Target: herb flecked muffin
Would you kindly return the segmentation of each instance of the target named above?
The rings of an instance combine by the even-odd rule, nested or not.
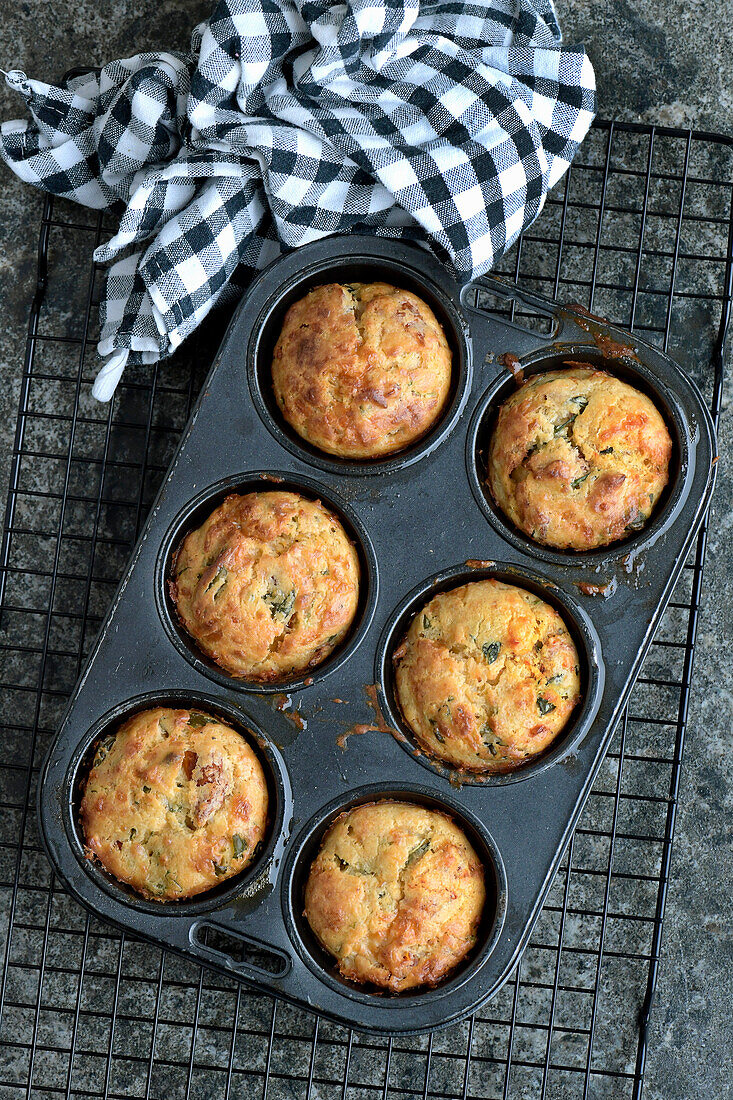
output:
[[[319,665],[346,636],[356,613],[359,594],[359,563],[357,553],[338,518],[321,503],[288,491],[264,491],[229,495],[199,528],[186,535],[172,562],[169,592],[181,622],[203,652],[233,676],[258,681],[279,680]]]
[[[490,444],[487,481],[497,505],[518,528],[539,543],[556,548],[582,551],[604,546],[644,527],[668,481],[672,442],[663,418],[649,397],[614,376],[583,364],[574,364],[566,369],[533,376],[516,390],[501,407]]]
[[[358,807],[341,815],[329,829],[309,873],[305,893],[305,916],[318,941],[337,961],[340,975],[356,982],[373,984],[396,993],[441,982],[475,946],[486,895],[483,865],[462,830],[445,814],[407,802],[383,801]]]
[[[190,898],[243,871],[252,861],[266,833],[268,806],[267,784],[261,764],[247,741],[235,730],[203,711],[160,707],[135,714],[98,744],[82,795],[81,818],[87,855],[101,864],[113,876],[147,898],[162,901]]]
[[[442,328],[429,306],[414,294],[383,282],[342,284],[334,283],[317,287],[288,309],[273,355],[272,374],[275,398],[285,419],[303,439],[327,453],[348,459],[367,459],[397,452],[421,437],[432,426],[444,408],[451,384],[451,352]]]
[[[531,592],[493,579],[477,580],[437,595],[417,614],[394,655],[396,694],[404,718],[422,746],[437,758],[468,772],[504,772],[517,767],[544,751],[565,727],[580,697],[579,660],[575,645],[558,611]]]

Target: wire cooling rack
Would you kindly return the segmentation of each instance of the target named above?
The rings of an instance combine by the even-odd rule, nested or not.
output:
[[[612,1098],[641,1097],[648,1022],[658,968],[705,551],[705,530],[697,540],[523,959],[504,989],[470,1020],[428,1037],[379,1039],[348,1030],[180,960],[95,920],[66,895],[49,868],[38,837],[34,798],[40,764],[178,440],[225,320],[214,318],[196,342],[159,367],[128,370],[111,405],[100,405],[91,398],[99,276],[91,261],[92,250],[108,230],[101,217],[51,198],[45,203],[0,562],[0,647],[3,735],[0,775],[0,891],[2,896],[0,1100],[25,1097],[301,1100]],[[602,122],[595,127],[563,184],[552,193],[542,216],[504,260],[500,272],[539,292],[578,302],[660,344],[696,378],[717,420],[720,405],[724,339],[731,303],[733,142],[718,136]]]

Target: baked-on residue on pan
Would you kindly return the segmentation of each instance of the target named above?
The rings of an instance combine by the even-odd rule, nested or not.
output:
[[[535,375],[518,388],[501,406],[490,444],[488,463],[488,483],[494,499],[505,514],[526,535],[547,546],[578,551],[596,549],[628,536],[645,525],[668,481],[672,442],[662,415],[647,395],[608,373],[580,363],[558,371]]]
[[[376,457],[399,451],[421,437],[433,425],[445,406],[451,383],[451,352],[444,332],[430,307],[418,296],[385,283],[330,284],[315,288],[288,309],[273,355],[272,375],[275,398],[284,418],[301,437],[324,452],[344,458],[363,459]]]
[[[197,529],[188,533],[173,558],[169,591],[181,622],[203,652],[232,676],[259,681],[276,681],[318,666],[346,636],[358,609],[360,560],[339,519],[321,503],[283,489],[228,496]]]
[[[328,830],[308,876],[305,893],[305,915],[317,939],[336,960],[342,977],[399,992],[438,984],[470,953],[476,943],[486,896],[482,863],[462,830],[446,814],[411,803],[387,800],[360,806],[341,815]]]
[[[237,731],[205,711],[160,707],[137,713],[98,743],[83,790],[80,815],[87,854],[121,882],[125,882],[146,898],[163,901],[190,898],[234,876],[250,864],[265,836],[268,811],[268,789],[263,769],[253,749]]]
[[[436,595],[418,612],[394,655],[396,694],[403,718],[422,746],[439,759],[469,772],[504,772],[521,765],[545,750],[565,727],[580,697],[579,658],[574,642],[559,612],[532,592],[491,578],[468,583]]]

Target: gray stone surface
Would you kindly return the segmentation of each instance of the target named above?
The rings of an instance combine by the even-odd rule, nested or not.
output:
[[[730,1018],[733,966],[730,931],[730,899],[733,893],[730,852],[731,784],[727,766],[733,710],[733,689],[730,682],[730,640],[733,635],[733,602],[730,598],[730,533],[733,526],[733,481],[730,470],[733,436],[729,384],[723,416],[718,484],[713,510],[685,765],[683,769],[671,887],[667,907],[663,963],[652,1029],[645,1092],[649,1100],[693,1100],[730,1094],[732,1037]],[[584,41],[596,67],[603,116],[733,132],[733,2],[711,5],[692,0],[560,0],[559,12],[567,41]],[[0,64],[7,68],[18,66],[37,76],[56,75],[73,63],[97,63],[160,44],[184,49],[192,25],[208,11],[204,0],[77,0],[50,4],[42,0],[7,0],[0,29]],[[3,171],[0,201],[0,496],[4,501],[32,285],[41,197]],[[0,119],[17,115],[16,97],[0,89]],[[623,997],[624,976],[606,994]]]

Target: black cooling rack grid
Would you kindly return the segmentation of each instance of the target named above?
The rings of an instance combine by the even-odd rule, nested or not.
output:
[[[433,1036],[379,1040],[339,1027],[167,955],[92,919],[65,894],[47,865],[37,833],[34,800],[39,766],[173,451],[224,325],[218,317],[173,359],[154,368],[130,369],[107,407],[92,400],[99,277],[90,261],[93,247],[110,230],[101,217],[51,198],[45,204],[0,559],[0,679],[3,745],[0,768],[0,1099],[130,1097],[170,1100],[407,1100],[551,1100],[641,1097],[648,1016],[656,980],[693,662],[705,547],[704,528],[687,564],[527,950],[508,985],[472,1019]],[[583,304],[659,344],[689,370],[718,416],[724,364],[724,339],[731,303],[733,220],[733,139],[604,121],[596,125],[565,181],[550,195],[545,212],[500,265],[500,272],[533,290]]]

